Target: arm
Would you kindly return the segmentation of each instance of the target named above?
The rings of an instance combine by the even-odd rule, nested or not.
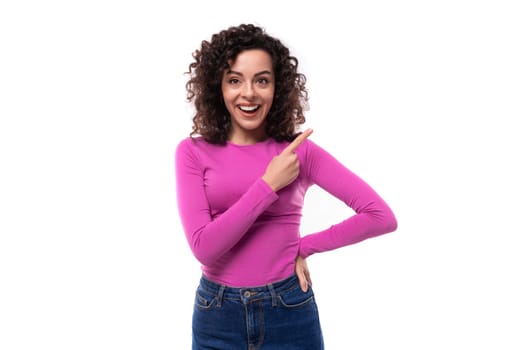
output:
[[[202,164],[197,153],[193,148],[191,139],[180,143],[176,151],[175,159],[177,202],[182,225],[193,253],[200,262],[205,265],[210,265],[233,247],[249,229],[259,215],[267,209],[278,197],[262,179],[257,179],[238,201],[218,217],[212,218],[209,204],[206,197],[204,181],[204,164]]]
[[[359,242],[369,238],[394,231],[397,227],[397,221],[391,209],[381,197],[364,181],[348,169],[327,152],[312,142],[309,142],[306,157],[306,170],[311,180],[325,190],[342,201],[356,213],[341,222],[334,225],[327,229],[304,236],[301,240],[299,255],[304,258],[318,252],[327,251]]]

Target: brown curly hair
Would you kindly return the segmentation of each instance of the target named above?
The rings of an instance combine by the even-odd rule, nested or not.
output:
[[[194,62],[189,65],[189,71],[185,73],[191,76],[186,84],[188,102],[194,102],[196,113],[193,118],[193,126],[190,136],[199,134],[208,142],[216,144],[225,144],[231,127],[230,116],[223,101],[221,86],[223,72],[229,68],[229,62],[233,61],[240,52],[251,49],[262,49],[271,55],[275,77],[275,90],[272,106],[266,118],[265,126],[267,135],[278,141],[292,141],[296,135],[296,127],[305,122],[303,110],[308,100],[308,93],[306,89],[306,77],[298,71],[298,61],[279,40],[267,34],[263,28],[250,24],[242,24],[221,31],[211,37],[211,41],[202,40],[201,47],[193,53]]]

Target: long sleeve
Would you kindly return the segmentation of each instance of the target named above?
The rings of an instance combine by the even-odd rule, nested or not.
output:
[[[319,232],[308,234],[301,238],[299,253],[301,257],[305,258],[315,253],[331,250],[359,242],[369,238],[394,231],[397,227],[397,221],[391,209],[383,199],[363,180],[343,165],[330,154],[312,142],[308,142],[307,145],[305,170],[310,180],[346,204],[354,213],[345,220]]]
[[[210,206],[206,191],[206,174],[212,162],[201,159],[207,152],[197,152],[197,142],[187,138],[179,144],[175,153],[176,187],[178,207],[182,225],[191,249],[196,258],[204,265],[211,265],[232,248],[248,231],[255,221],[279,196],[259,177],[254,178],[241,197],[220,214],[214,215]]]

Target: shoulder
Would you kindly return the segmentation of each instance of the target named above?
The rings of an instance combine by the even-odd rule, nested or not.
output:
[[[201,148],[205,147],[209,144],[203,138],[199,136],[200,137],[186,137],[179,142],[176,148],[177,152],[177,153],[182,152],[187,152],[196,151]]]
[[[327,164],[336,160],[334,156],[323,146],[314,140],[308,138],[297,148],[297,153],[301,161],[307,164],[314,166],[319,166],[322,164]]]
[[[179,141],[177,148],[182,147],[191,147],[195,145],[200,143],[205,142],[203,138],[199,136],[197,137],[192,137],[188,136]]]
[[[298,153],[303,153],[306,155],[310,155],[315,154],[321,152],[323,153],[326,152],[320,145],[313,140],[311,139],[307,139],[303,141],[303,142],[297,149]]]
[[[175,154],[176,159],[194,159],[198,158],[198,155],[201,151],[203,147],[206,147],[207,142],[201,137],[187,137],[178,142],[176,147]]]
[[[230,147],[226,145],[214,144],[207,142],[203,137],[199,136],[197,137],[187,137],[181,140],[178,144],[176,148],[176,157],[182,158],[183,157],[198,160],[198,159],[203,160],[215,157],[223,156],[230,151]]]

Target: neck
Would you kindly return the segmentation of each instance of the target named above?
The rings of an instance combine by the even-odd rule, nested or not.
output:
[[[268,137],[264,132],[263,133],[245,134],[239,134],[233,133],[229,135],[228,141],[235,144],[242,145],[248,145],[253,144],[264,141],[269,138]]]

